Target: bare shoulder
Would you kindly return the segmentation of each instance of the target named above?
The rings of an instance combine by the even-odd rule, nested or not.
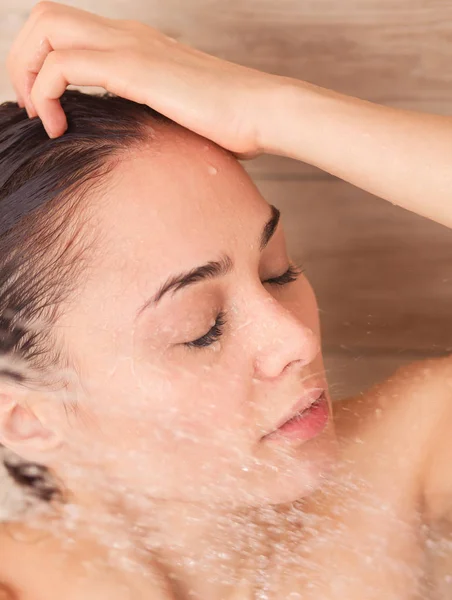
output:
[[[396,370],[396,375],[406,381],[408,377],[413,377],[415,381],[426,383],[440,382],[444,385],[452,375],[452,353],[444,356],[440,357],[414,361]],[[449,386],[452,390],[452,382],[449,381]]]
[[[420,412],[425,416],[427,411],[432,416],[441,415],[452,406],[452,354],[443,357],[414,361],[396,369],[390,377],[358,395],[334,402],[335,417],[338,421],[339,428],[347,431],[360,426],[364,422],[378,418],[384,412],[391,414],[401,414],[407,410]]]
[[[59,537],[54,537],[48,532],[31,529],[25,524],[16,523],[0,524],[0,600],[20,600],[24,599],[67,600],[123,600],[128,597],[137,600],[175,600],[169,581],[162,572],[159,566],[150,561],[141,569],[123,571],[117,568],[117,563],[111,562],[103,547],[91,540],[73,541],[68,545]]]
[[[398,456],[413,469],[412,474],[418,480],[426,514],[433,520],[443,519],[447,510],[452,518],[452,356],[416,361],[395,370],[392,376],[361,394],[338,402],[334,409],[339,437],[351,446],[355,437],[365,441],[380,452],[386,448],[389,461],[391,456]]]
[[[423,472],[424,505],[427,519],[432,523],[448,521],[452,523],[452,457],[452,355],[435,361],[429,361],[427,365],[421,369],[420,374],[424,393],[423,414],[433,418],[430,437]]]
[[[400,405],[399,410],[403,412],[407,411],[419,415],[426,427],[426,433],[432,432],[434,439],[438,439],[439,431],[438,427],[452,416],[452,354],[442,357],[416,361],[399,368],[389,380],[383,384],[382,388],[386,393],[386,403],[390,403],[393,398]]]

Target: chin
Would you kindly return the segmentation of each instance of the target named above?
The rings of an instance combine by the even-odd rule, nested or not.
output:
[[[249,505],[257,506],[267,504],[274,505],[294,502],[312,494],[322,486],[333,471],[338,459],[338,448],[333,427],[329,425],[326,430],[317,438],[295,447],[290,448],[290,452],[280,452],[278,456],[259,461],[259,466],[255,468],[250,486],[244,486],[242,490],[248,488],[250,493],[244,502]]]

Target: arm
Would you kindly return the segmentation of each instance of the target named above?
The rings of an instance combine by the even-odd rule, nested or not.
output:
[[[452,228],[452,117],[424,113],[387,107],[341,94],[301,81],[281,77],[280,96],[274,119],[269,121],[268,131],[263,131],[262,147],[269,153],[287,156],[312,164],[375,195]]]
[[[310,163],[359,187],[410,210],[452,227],[452,117],[448,117],[386,107],[334,92],[299,80],[273,75],[226,61],[179,43],[156,30],[135,21],[112,20],[57,3],[39,1],[13,44],[7,64],[18,102],[26,108],[30,117],[39,116],[51,137],[62,135],[67,126],[66,118],[58,100],[68,85],[101,86],[113,93],[150,106],[187,128],[213,141],[241,157],[251,157],[262,151],[289,156]]]

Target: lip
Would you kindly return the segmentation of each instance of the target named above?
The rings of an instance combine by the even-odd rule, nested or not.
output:
[[[301,399],[293,405],[289,413],[276,424],[274,431],[278,429],[293,418],[297,413],[301,413],[308,408],[315,402],[316,402],[325,391],[324,388],[317,387],[311,389],[307,391]]]
[[[329,406],[325,391],[321,391],[320,395],[317,391],[317,398],[306,406],[306,397],[303,398],[304,403],[300,402],[295,405],[300,407],[296,413],[288,419],[278,426],[279,427],[263,437],[263,441],[270,441],[278,443],[295,442],[304,442],[318,436],[324,430],[328,423],[330,418],[330,413]]]

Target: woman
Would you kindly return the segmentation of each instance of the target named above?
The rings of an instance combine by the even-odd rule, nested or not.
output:
[[[395,598],[447,598],[452,591],[448,532],[452,485],[449,475],[452,363],[449,357],[417,363],[398,370],[391,379],[354,398],[331,405],[324,374],[316,300],[308,281],[288,258],[277,208],[268,206],[234,156],[249,157],[265,152],[291,156],[315,165],[369,191],[448,226],[452,225],[451,118],[386,108],[291,79],[274,76],[223,61],[187,47],[140,23],[107,19],[47,1],[36,6],[10,52],[8,68],[19,101],[0,108],[2,374],[0,400],[0,433],[6,471],[0,554],[0,579],[7,594],[23,599],[108,599]],[[116,96],[99,97],[65,91],[68,84],[102,86]]]

